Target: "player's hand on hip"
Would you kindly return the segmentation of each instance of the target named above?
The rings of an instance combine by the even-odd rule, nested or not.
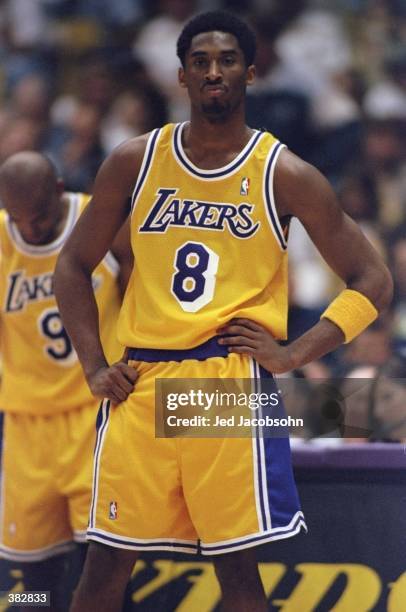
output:
[[[270,332],[260,325],[248,319],[242,318],[236,318],[217,330],[220,336],[219,343],[226,346],[230,352],[250,355],[254,359],[269,372],[277,373],[281,373],[291,369],[291,362],[287,348],[279,345],[272,336]]]
[[[113,404],[118,404],[126,400],[128,396],[132,393],[138,374],[136,370],[122,361],[118,361],[110,366],[101,367],[92,374],[88,376],[87,380],[91,391],[94,396],[102,399],[105,398],[110,399]]]

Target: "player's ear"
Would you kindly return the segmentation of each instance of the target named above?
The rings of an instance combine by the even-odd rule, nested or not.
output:
[[[181,66],[178,70],[178,80],[181,87],[186,88],[185,76],[185,72],[183,67]]]
[[[251,65],[247,67],[246,81],[246,85],[248,86],[252,85],[255,79],[256,75],[256,70],[255,65]]]

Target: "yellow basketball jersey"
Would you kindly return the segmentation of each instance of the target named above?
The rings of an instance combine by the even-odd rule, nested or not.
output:
[[[120,313],[118,332],[120,343],[132,347],[167,349],[179,349],[197,346],[215,335],[218,328],[234,317],[247,317],[263,325],[277,338],[285,338],[287,325],[287,257],[285,237],[276,212],[273,190],[273,177],[277,158],[283,146],[271,134],[255,131],[246,146],[232,162],[219,169],[203,170],[195,166],[187,157],[182,147],[182,131],[185,124],[170,124],[151,133],[133,195],[133,205],[131,225],[131,240],[136,262]]]
[[[5,411],[44,415],[75,409],[91,401],[92,397],[85,380],[79,361],[61,321],[53,291],[53,274],[59,252],[73,228],[89,197],[82,194],[69,193],[69,210],[64,229],[58,238],[50,244],[37,246],[26,243],[5,210],[0,210],[0,272],[1,324],[0,328],[3,371],[0,393],[0,408]],[[93,275],[93,284],[99,311],[100,324],[103,346],[110,361],[119,358],[122,349],[116,339],[116,322],[120,305],[120,298],[116,278],[119,266],[110,252],[96,269]]]

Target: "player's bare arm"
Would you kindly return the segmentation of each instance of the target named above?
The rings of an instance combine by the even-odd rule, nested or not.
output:
[[[118,232],[110,249],[119,265],[119,273],[118,280],[121,297],[123,297],[132,271],[134,262],[134,256],[131,248],[130,235],[130,226],[128,218]]]
[[[354,221],[342,211],[328,182],[314,167],[301,160],[289,151],[282,151],[275,173],[275,195],[279,216],[292,215],[300,220],[325,261],[343,281],[348,289],[353,289],[366,297],[379,313],[387,307],[392,297],[393,285],[391,275],[379,256],[364,236]],[[314,327],[286,347],[280,346],[262,326],[246,319],[238,319],[219,330],[219,334],[228,334],[219,342],[228,346],[231,352],[250,354],[269,371],[279,373],[299,367],[335,349],[345,341],[343,330],[327,318],[322,318]]]
[[[133,389],[136,378],[136,371],[123,362],[119,362],[109,367],[100,340],[97,308],[92,287],[91,273],[112,245],[116,235],[129,215],[129,200],[142,160],[147,138],[143,136],[127,142],[116,149],[102,165],[96,178],[93,196],[62,251],[55,272],[55,293],[64,325],[76,349],[91,391],[97,397],[106,397],[115,403],[123,402]]]

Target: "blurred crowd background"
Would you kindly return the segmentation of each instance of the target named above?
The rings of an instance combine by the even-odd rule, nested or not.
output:
[[[96,171],[107,154],[122,141],[170,121],[188,120],[188,105],[184,90],[177,86],[176,40],[185,22],[197,12],[220,8],[230,10],[246,18],[257,32],[257,83],[248,91],[247,120],[252,127],[268,129],[288,145],[290,149],[320,169],[331,182],[345,211],[356,221],[387,262],[395,279],[395,296],[391,309],[351,344],[318,363],[312,363],[297,375],[308,377],[356,376],[373,378],[385,369],[398,380],[406,379],[406,0],[0,0],[0,162],[19,150],[32,149],[47,153],[58,167],[68,190],[91,192]],[[321,312],[340,288],[340,283],[319,257],[301,227],[293,220],[290,234],[291,288],[290,340],[318,321]],[[406,420],[405,390],[396,418]],[[406,438],[406,422],[396,436]]]

